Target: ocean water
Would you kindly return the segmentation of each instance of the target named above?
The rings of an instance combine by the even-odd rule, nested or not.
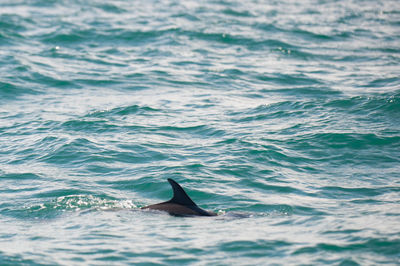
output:
[[[0,0],[0,265],[400,265],[400,4],[395,0],[224,1],[220,0],[190,1],[20,0]],[[164,213],[141,211],[140,207],[170,199],[171,190],[166,178],[177,180],[200,207],[219,213],[218,217],[175,217]]]

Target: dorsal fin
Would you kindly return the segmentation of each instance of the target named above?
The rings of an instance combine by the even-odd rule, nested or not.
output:
[[[172,179],[171,178],[167,178],[168,181],[172,187],[173,191],[173,196],[171,200],[168,201],[171,203],[175,203],[180,204],[186,206],[197,206],[193,201],[186,193],[180,185]]]

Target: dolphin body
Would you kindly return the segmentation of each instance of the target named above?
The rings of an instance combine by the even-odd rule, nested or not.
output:
[[[172,187],[173,191],[173,197],[168,201],[143,207],[140,209],[146,209],[163,211],[167,212],[171,215],[178,216],[216,216],[216,213],[204,210],[197,206],[193,201],[186,193],[180,185],[172,179],[168,177],[168,181]]]

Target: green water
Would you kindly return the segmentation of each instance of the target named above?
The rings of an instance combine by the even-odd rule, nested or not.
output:
[[[105,1],[101,0],[19,1],[2,0],[0,4],[0,265],[376,265],[400,265],[400,6],[397,1],[195,1]],[[167,200],[172,196],[167,177],[177,180],[199,206],[218,213],[217,217],[186,218],[139,210],[143,206]]]

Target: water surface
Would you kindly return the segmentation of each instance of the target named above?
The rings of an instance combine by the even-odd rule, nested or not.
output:
[[[400,29],[400,7],[396,1],[290,1],[148,1],[144,2],[67,0],[59,1],[5,1],[0,6],[0,265],[159,265],[398,265],[400,261]],[[185,218],[138,210],[142,206],[170,199],[171,190],[166,178],[175,178],[201,207],[219,213],[217,217]]]

